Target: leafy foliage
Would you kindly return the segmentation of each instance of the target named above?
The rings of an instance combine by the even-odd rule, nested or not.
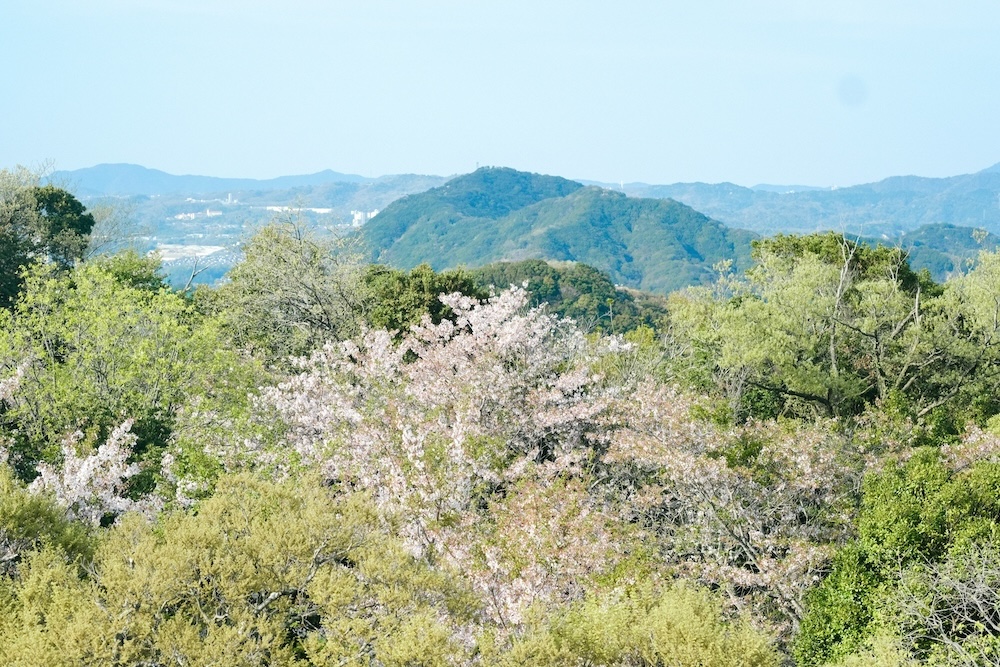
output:
[[[88,560],[92,555],[94,546],[91,531],[83,524],[70,520],[61,507],[49,497],[30,492],[17,481],[9,467],[0,464],[0,590],[6,580],[16,576],[20,564],[26,556],[45,546],[58,551],[73,559]]]
[[[35,464],[42,460],[54,463],[64,458],[59,443],[74,432],[78,448],[95,447],[126,419],[132,419],[136,456],[156,463],[173,430],[178,409],[190,401],[207,401],[229,415],[247,405],[246,387],[253,386],[254,367],[238,362],[234,353],[225,349],[214,323],[201,319],[181,296],[168,290],[155,275],[155,263],[127,254],[84,264],[66,275],[51,265],[34,267],[27,275],[26,290],[13,313],[0,316],[0,368],[19,371],[19,388],[0,411],[0,427],[12,440],[11,461],[25,480],[35,476]]]
[[[968,417],[982,422],[996,411],[998,363],[995,308],[996,253],[983,253],[975,270],[940,287],[911,270],[899,249],[872,248],[829,234],[806,237],[778,237],[756,245],[756,264],[743,281],[723,275],[714,288],[692,289],[671,297],[672,333],[686,363],[687,380],[704,388],[715,387],[727,400],[734,417],[821,414],[841,417],[857,415],[872,407],[903,403],[910,419],[921,423],[933,437],[956,435]],[[947,414],[967,416],[946,424],[939,420]],[[760,402],[762,391],[770,400]]]
[[[994,548],[1000,535],[1000,469],[994,457],[957,470],[939,450],[928,448],[914,450],[912,457],[866,479],[860,513],[857,520],[858,539],[836,556],[831,576],[811,595],[808,613],[796,642],[796,657],[803,665],[814,665],[855,652],[882,630],[907,624],[934,623],[934,615],[927,610],[914,616],[911,600],[921,588],[932,589],[943,581],[937,563],[956,574],[982,556],[984,548]],[[926,657],[929,652],[951,649],[941,639],[960,637],[964,632],[956,626],[963,621],[952,615],[956,627],[932,637],[910,632],[917,654]],[[909,604],[900,621],[898,606],[886,608],[886,600]],[[961,614],[961,606],[950,607],[952,613]],[[991,614],[977,621],[991,622]],[[948,614],[947,607],[940,607],[941,613]]]
[[[614,333],[627,332],[641,327],[658,328],[666,314],[665,300],[656,295],[618,289],[607,274],[584,264],[575,263],[565,264],[550,263],[539,260],[525,260],[520,262],[498,262],[475,269],[470,273],[481,288],[504,289],[510,286],[524,285],[530,297],[530,305],[535,306],[546,303],[553,314],[573,319],[584,329]]]
[[[38,241],[43,247],[48,258],[61,266],[68,268],[83,257],[87,248],[89,236],[95,224],[95,219],[73,195],[66,191],[50,184],[33,188],[32,193],[38,213],[42,220],[41,233]]]
[[[244,247],[244,258],[229,272],[229,281],[216,290],[201,290],[199,301],[200,308],[220,319],[235,348],[276,360],[306,353],[331,338],[343,338],[357,332],[368,295],[359,279],[364,268],[347,252],[343,239],[320,236],[305,227],[300,220],[290,219],[265,226]]]
[[[37,550],[27,561],[19,577],[4,591],[0,621],[0,659],[6,664],[184,664],[366,664],[407,665],[418,659],[420,664],[443,665],[460,656],[463,648],[451,639],[451,624],[461,624],[473,610],[465,594],[444,576],[409,557],[361,496],[335,497],[318,485],[297,483],[272,484],[242,476],[221,480],[213,497],[202,503],[197,514],[167,514],[154,526],[134,515],[108,531],[84,579],[52,549]]]
[[[32,263],[38,261],[51,261],[63,268],[68,268],[83,257],[88,244],[88,237],[95,223],[94,218],[71,193],[51,185],[39,186],[37,176],[21,167],[14,171],[0,170],[0,308],[11,308],[23,285],[22,272]]]
[[[460,665],[772,665],[995,664],[1000,501],[998,255],[984,252],[972,270],[939,286],[910,268],[903,253],[827,235],[778,237],[755,244],[751,271],[671,297],[669,317],[648,324],[656,311],[591,266],[530,261],[439,274],[425,264],[410,271],[363,265],[335,242],[291,224],[263,230],[230,285],[188,296],[166,287],[154,261],[128,254],[64,266],[31,265],[14,309],[0,312],[0,485],[0,663]],[[482,199],[469,210],[506,218],[503,201]],[[539,187],[515,174],[493,174],[509,186]]]
[[[485,298],[486,293],[475,285],[471,276],[462,270],[437,273],[426,264],[421,264],[407,273],[378,265],[370,265],[362,280],[371,293],[371,305],[366,308],[365,321],[372,328],[406,332],[411,326],[419,324],[424,315],[428,315],[433,323],[438,324],[445,319],[454,319],[454,312],[438,297],[442,294],[461,293],[470,297]]]
[[[589,598],[569,606],[555,614],[528,622],[526,632],[515,640],[511,648],[496,661],[499,666],[532,664],[547,667],[580,665],[710,665],[722,667],[762,667],[780,664],[779,656],[766,636],[752,628],[745,619],[732,624],[725,621],[716,602],[705,591],[683,586],[676,586],[660,593],[640,591],[621,597]]]

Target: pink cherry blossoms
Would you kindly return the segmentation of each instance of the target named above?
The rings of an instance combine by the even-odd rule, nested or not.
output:
[[[263,408],[274,410],[287,423],[286,446],[303,465],[318,467],[331,484],[368,491],[382,508],[398,518],[413,553],[459,566],[485,598],[496,621],[517,623],[531,603],[576,598],[617,570],[617,582],[628,581],[623,564],[654,558],[678,574],[724,589],[736,607],[766,608],[791,628],[802,614],[802,597],[850,529],[850,498],[861,470],[833,423],[792,428],[767,423],[723,430],[691,417],[692,400],[656,379],[629,372],[627,381],[606,382],[595,369],[635,366],[630,346],[619,339],[587,339],[572,322],[526,306],[525,290],[513,288],[482,303],[457,294],[440,297],[456,313],[456,321],[423,322],[400,338],[392,331],[367,331],[355,340],[329,345],[297,363],[301,372],[263,394]]]
[[[319,466],[327,478],[337,484],[368,490],[382,506],[402,517],[412,549],[429,557],[450,559],[468,570],[474,560],[489,563],[491,549],[475,542],[485,530],[480,513],[511,489],[534,492],[580,464],[603,428],[600,418],[610,404],[603,396],[588,342],[575,326],[540,309],[526,309],[527,295],[523,289],[511,289],[482,303],[455,293],[441,298],[456,313],[456,322],[422,323],[396,343],[392,331],[367,331],[357,340],[327,346],[299,364],[303,372],[264,395],[289,424],[288,443],[305,463]],[[528,567],[512,568],[530,578],[539,579]],[[518,488],[521,479],[536,480]]]
[[[612,489],[623,497],[619,505],[626,520],[644,526],[679,572],[725,590],[735,605],[771,609],[791,628],[803,614],[802,599],[807,589],[817,581],[837,545],[849,536],[852,516],[852,493],[860,479],[862,464],[851,452],[847,438],[837,434],[834,423],[792,427],[771,423],[751,423],[742,427],[722,430],[690,417],[691,401],[670,388],[646,383],[632,399],[617,403],[619,424],[604,459],[611,467]]]
[[[137,438],[130,432],[132,421],[127,420],[113,430],[106,441],[92,455],[80,456],[77,452],[77,446],[83,436],[79,431],[69,436],[62,443],[63,462],[59,467],[40,462],[37,467],[39,475],[28,488],[32,493],[50,492],[61,506],[65,507],[69,516],[96,526],[108,515],[116,515],[131,511],[151,512],[157,509],[159,503],[150,498],[138,502],[125,496],[128,480],[140,471],[138,464],[128,462]]]

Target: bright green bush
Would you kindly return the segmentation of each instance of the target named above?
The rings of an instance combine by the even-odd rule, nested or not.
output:
[[[659,593],[633,593],[619,597],[591,598],[554,611],[529,623],[527,631],[515,639],[507,651],[495,657],[496,664],[504,666],[525,665],[552,667],[591,665],[595,667],[680,665],[724,667],[762,667],[780,664],[780,657],[769,637],[751,627],[746,619],[727,621],[723,616],[719,602],[706,591],[685,585],[677,585]]]
[[[64,509],[58,507],[48,496],[31,494],[15,478],[11,469],[0,463],[0,587],[3,578],[15,576],[20,562],[30,553],[44,546],[57,550],[72,560],[86,561],[91,555],[94,547],[92,535],[86,525],[67,520]]]
[[[217,665],[365,664],[445,666],[458,658],[464,650],[452,638],[451,623],[470,617],[470,598],[445,574],[410,558],[363,497],[334,497],[314,479],[276,484],[242,476],[221,479],[214,494],[193,512],[165,514],[155,525],[134,514],[107,532],[84,578],[51,547],[33,553],[0,609],[0,665],[136,665],[140,664]]]
[[[888,465],[881,473],[871,475],[865,480],[856,541],[837,553],[831,574],[808,596],[808,609],[795,642],[794,653],[799,665],[818,665],[854,654],[879,632],[901,633],[898,607],[901,581],[913,569],[951,561],[982,546],[1000,546],[1000,464],[984,460],[959,471],[948,466],[937,448],[917,449],[905,463]],[[931,650],[925,645],[919,652]]]

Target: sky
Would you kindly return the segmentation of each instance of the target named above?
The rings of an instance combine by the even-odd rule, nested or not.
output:
[[[727,182],[845,186],[905,174],[938,177],[975,172],[1000,161],[1000,0],[926,1],[922,0],[808,1],[471,0],[0,0],[0,165],[70,170],[105,163],[133,163],[177,174],[262,178],[329,170],[372,176],[401,173],[453,175],[489,165],[605,182]]]

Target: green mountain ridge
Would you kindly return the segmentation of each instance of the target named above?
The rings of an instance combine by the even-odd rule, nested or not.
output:
[[[426,262],[437,270],[459,266],[477,267],[494,262],[533,259],[582,262],[608,273],[617,284],[663,293],[712,279],[714,263],[731,259],[738,270],[749,266],[751,232],[730,228],[676,201],[632,198],[618,192],[583,185],[566,179],[490,167],[459,177],[438,188],[404,198],[388,206],[361,231],[375,261],[407,269]]]

